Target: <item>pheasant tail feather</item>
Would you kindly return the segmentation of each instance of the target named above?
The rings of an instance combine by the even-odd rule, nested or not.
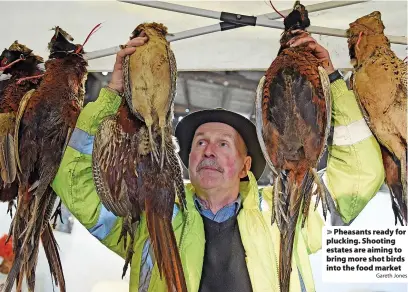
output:
[[[187,292],[187,289],[180,257],[175,237],[172,228],[171,221],[164,218],[159,214],[155,214],[150,208],[149,202],[146,202],[146,211],[148,227],[154,250],[161,277],[163,273],[170,291]]]

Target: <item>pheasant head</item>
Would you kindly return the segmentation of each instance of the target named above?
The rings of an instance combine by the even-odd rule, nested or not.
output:
[[[33,51],[26,46],[20,43],[16,40],[9,48],[3,51],[0,57],[0,71],[4,71],[5,74],[12,74],[16,71],[31,71],[28,69],[32,68],[34,69],[39,64],[44,62],[43,57],[39,56],[32,53]]]
[[[130,39],[132,39],[138,36],[143,32],[149,37],[157,37],[163,39],[165,38],[168,33],[167,28],[166,26],[160,23],[156,23],[155,22],[151,23],[143,23],[137,26],[135,30],[132,33]]]
[[[76,49],[81,45],[77,45],[73,43],[74,39],[73,37],[60,27],[58,26],[57,26],[51,29],[55,31],[54,35],[48,45],[48,48],[50,52],[50,58],[57,58],[61,56],[65,56],[69,53],[72,53],[76,51]],[[81,48],[81,53],[83,53],[82,49]]]
[[[310,20],[308,16],[308,12],[305,6],[300,3],[300,1],[296,1],[291,12],[284,19],[284,23],[285,29],[283,33],[280,41],[281,47],[280,53],[283,49],[287,47],[287,42],[296,35],[291,33],[294,30],[301,30],[305,31],[310,25]]]
[[[351,64],[355,67],[359,66],[363,60],[370,56],[375,49],[379,47],[385,46],[390,47],[390,42],[384,34],[385,27],[381,18],[381,14],[378,10],[371,13],[360,18],[349,24],[349,28],[347,32],[349,53]]]

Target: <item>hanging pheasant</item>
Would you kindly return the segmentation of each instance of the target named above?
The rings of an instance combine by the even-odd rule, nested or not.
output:
[[[84,60],[82,46],[72,44],[73,38],[59,27],[54,27],[55,33],[48,46],[50,52],[49,59],[45,64],[46,70],[41,83],[37,89],[28,92],[22,100],[18,109],[15,132],[16,134],[14,143],[18,168],[19,186],[18,202],[16,214],[13,219],[11,233],[14,239],[14,250],[16,257],[11,271],[5,284],[5,291],[10,291],[17,277],[17,290],[20,291],[23,277],[26,276],[29,291],[34,291],[35,285],[35,272],[38,255],[40,237],[45,249],[51,272],[61,291],[65,291],[65,282],[55,240],[49,221],[57,196],[49,185],[54,178],[61,160],[64,151],[84,102],[84,87],[87,75],[87,62]],[[47,251],[47,246],[54,248]]]
[[[317,59],[306,46],[302,46],[290,48],[286,43],[295,36],[290,32],[298,28],[302,34],[310,24],[305,7],[296,1],[293,11],[284,19],[285,29],[280,41],[281,47],[277,56],[261,79],[257,90],[256,103],[256,119],[258,139],[267,162],[273,172],[273,182],[274,180],[272,223],[276,222],[281,233],[280,242],[279,271],[280,286],[282,292],[289,292],[293,245],[297,222],[300,216],[302,221],[302,228],[307,217],[312,196],[316,193],[323,203],[324,216],[326,216],[327,205],[324,188],[320,182],[316,172],[317,165],[324,151],[326,140],[330,129],[331,109],[330,83],[327,74]],[[314,182],[318,188],[314,190]]]
[[[144,211],[148,229],[160,275],[164,275],[170,291],[187,291],[184,275],[176,241],[171,224],[173,207],[177,195],[185,208],[185,197],[181,166],[171,135],[172,131],[173,105],[176,89],[176,61],[166,39],[167,28],[161,24],[153,23],[140,24],[133,32],[131,39],[143,34],[150,40],[129,57],[124,60],[125,97],[116,115],[106,118],[101,124],[95,137],[93,155],[93,169],[94,179],[98,194],[105,206],[117,216],[125,217],[121,238],[124,237],[126,246],[126,235],[130,234],[131,242],[127,249],[127,255],[123,273],[123,277],[133,256],[133,248],[136,226]],[[158,152],[157,145],[161,145],[161,161],[155,159]]]
[[[132,113],[146,124],[148,129],[150,146],[154,158],[158,161],[161,154],[160,164],[163,167],[166,151],[165,139],[161,139],[161,153],[159,151],[152,136],[152,128],[153,124],[158,125],[162,138],[166,135],[165,132],[168,127],[168,120],[172,118],[170,109],[174,100],[175,92],[171,92],[174,88],[171,87],[176,80],[176,73],[172,76],[171,68],[176,66],[174,56],[167,41],[164,37],[154,37],[150,44],[143,47],[130,56],[125,56],[124,67],[126,71],[124,75],[125,81],[127,87],[125,97]],[[163,35],[167,34],[167,28],[163,26],[152,24],[150,30],[156,35]],[[136,28],[135,34],[139,32],[138,29],[143,29],[143,26]],[[149,70],[143,70],[147,63],[150,68]],[[166,80],[169,78],[170,82],[162,82],[162,78]],[[168,91],[172,94],[167,97]],[[152,85],[146,88],[146,84]]]
[[[0,168],[1,172],[0,183],[0,201],[9,203],[8,211],[12,217],[12,209],[14,200],[17,196],[18,184],[16,177],[17,170],[13,143],[15,126],[15,120],[20,101],[25,93],[32,89],[36,89],[41,79],[31,79],[27,80],[26,77],[39,75],[43,72],[38,68],[39,63],[43,63],[43,59],[39,56],[34,55],[31,50],[16,40],[8,49],[5,49],[0,57],[0,71],[11,75],[10,79],[2,81],[0,87]]]
[[[348,33],[348,43],[351,62],[354,67],[352,86],[364,116],[368,125],[380,144],[385,168],[386,182],[389,187],[396,224],[398,218],[402,226],[407,224],[407,192],[406,188],[407,180],[407,91],[407,65],[395,55],[390,46],[390,42],[384,34],[384,25],[382,21],[380,12],[375,11],[358,19],[349,25]]]

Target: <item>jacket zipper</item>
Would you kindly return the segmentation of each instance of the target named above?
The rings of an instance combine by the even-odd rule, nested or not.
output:
[[[184,210],[184,212],[182,212],[183,221],[186,222],[183,225],[181,233],[180,241],[179,246],[180,251],[181,251],[183,242],[184,242],[185,234],[186,234],[185,230],[186,230],[189,224],[189,218],[190,220],[189,214],[187,210]]]

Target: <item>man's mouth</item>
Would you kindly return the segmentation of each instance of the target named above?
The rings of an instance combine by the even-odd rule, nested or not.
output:
[[[209,170],[222,172],[218,169],[213,167],[209,167],[207,166],[205,167],[201,167],[199,170],[199,171],[204,170]]]

